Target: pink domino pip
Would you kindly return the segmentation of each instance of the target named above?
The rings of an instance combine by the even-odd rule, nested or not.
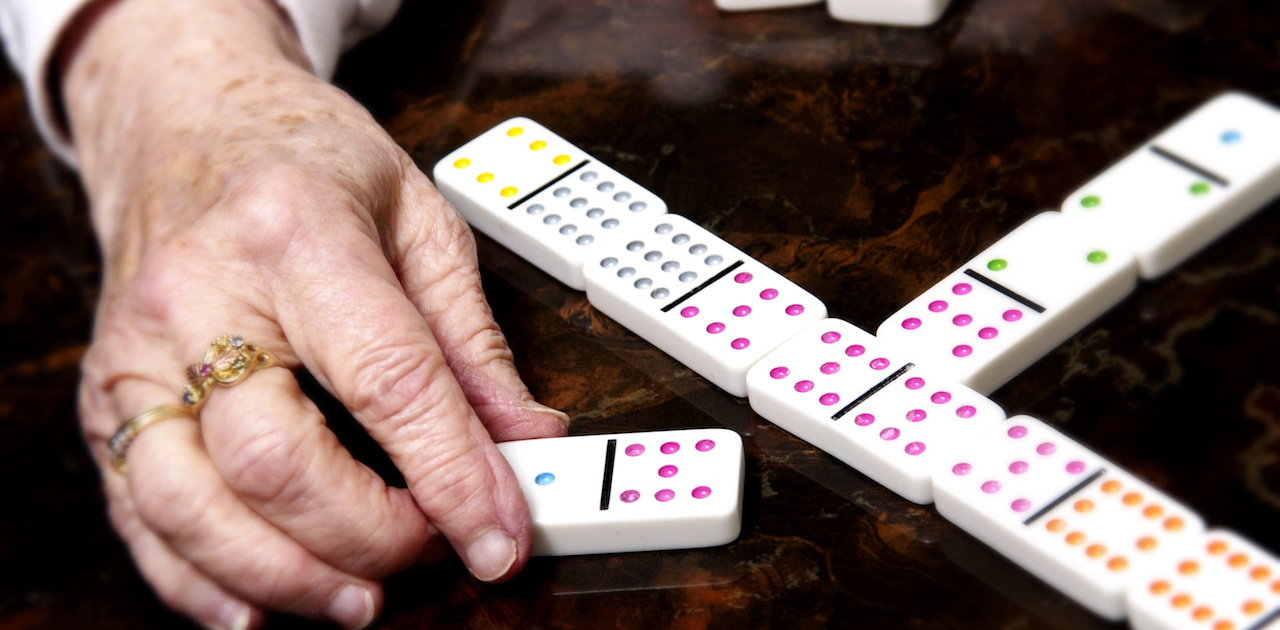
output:
[[[1027,416],[1017,416],[993,427],[954,453],[933,474],[935,501],[940,514],[1017,564],[1102,617],[1116,621],[1126,617],[1126,593],[1145,571],[1198,537],[1205,530],[1202,519],[1186,507],[1040,421]]]
[[[826,309],[822,302],[786,278],[684,217],[674,213],[638,219],[624,237],[597,251],[584,270],[588,300],[593,306],[734,396],[746,396],[746,373],[759,359],[811,323],[826,317]]]
[[[933,502],[931,473],[950,449],[1006,418],[998,405],[963,385],[941,377],[928,366],[907,361],[898,350],[844,320],[826,319],[811,325],[758,362],[747,375],[748,398],[753,409],[764,418],[848,464],[906,499],[923,504]]]
[[[983,394],[990,394],[1127,296],[1137,284],[1137,262],[1130,249],[1103,230],[1095,219],[1081,217],[1070,219],[1055,210],[1036,215],[898,311],[878,327],[877,336],[933,368]]]

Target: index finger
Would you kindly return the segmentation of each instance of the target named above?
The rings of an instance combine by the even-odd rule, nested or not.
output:
[[[483,581],[497,581],[511,576],[527,560],[532,534],[528,511],[514,476],[468,402],[427,323],[411,303],[376,243],[366,235],[325,226],[302,225],[298,237],[310,245],[282,258],[283,276],[295,280],[274,294],[287,298],[278,305],[282,325],[295,351],[383,447],[404,476],[423,514],[449,539],[473,574]]]

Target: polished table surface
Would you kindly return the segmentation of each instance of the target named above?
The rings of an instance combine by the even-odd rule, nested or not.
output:
[[[708,0],[518,0],[460,4],[441,10],[411,0],[390,28],[346,57],[337,81],[368,105],[425,172],[451,149],[509,116],[529,115],[653,191],[682,213],[811,291],[837,316],[868,330],[1028,217],[1060,202],[1083,182],[1201,102],[1225,89],[1241,89],[1280,104],[1280,3],[1264,0],[957,0],[940,23],[925,30],[835,23],[821,6],[745,14],[720,14]],[[588,305],[584,294],[568,289],[482,235],[479,256],[489,299],[534,395],[572,415],[574,434],[724,425],[744,435],[748,471],[742,536],[729,546],[700,550],[534,560],[511,584],[477,584],[455,563],[411,570],[388,580],[388,607],[376,627],[629,627],[1103,628],[1107,625],[940,517],[931,506],[915,506],[754,414],[745,400],[724,393]],[[1200,512],[1210,525],[1229,527],[1280,553],[1280,204],[1274,203],[1166,276],[1141,283],[1135,293],[991,396],[1006,412],[1037,416]],[[74,395],[98,290],[100,265],[75,175],[58,164],[35,136],[16,80],[0,74],[0,474],[0,628],[184,628],[150,593],[107,524],[98,476],[77,433]],[[331,426],[362,449],[349,421],[334,410]],[[277,627],[310,627],[309,621],[277,618]]]

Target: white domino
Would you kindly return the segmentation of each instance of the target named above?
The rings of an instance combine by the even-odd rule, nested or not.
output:
[[[800,438],[829,453],[907,499],[922,504],[933,502],[931,474],[948,450],[1006,418],[998,405],[964,386],[937,376],[928,366],[911,363],[870,334],[840,319],[825,319],[811,325],[758,362],[747,374],[748,401],[759,415]]]
[[[1272,554],[1233,532],[1211,529],[1202,538],[1171,557],[1132,586],[1128,594],[1130,624],[1137,630],[1256,630],[1280,628],[1280,561]]]
[[[823,0],[715,0],[715,4],[718,9],[725,11],[740,11],[774,9],[818,4]]]
[[[1066,200],[1061,209],[1071,215],[1098,215],[1106,218],[1107,229],[1124,236],[1136,252],[1144,279],[1161,276],[1280,194],[1280,109],[1241,93],[1227,93],[1208,102],[1083,186]]]
[[[567,437],[498,443],[498,448],[514,471],[529,506],[534,525],[533,554],[539,557],[706,547],[730,543],[740,534],[744,463],[741,436],[729,429],[689,429],[683,430]]]
[[[905,26],[927,26],[937,21],[947,8],[950,0],[827,0],[829,13],[834,18],[842,21],[875,23]]]
[[[595,247],[638,217],[666,213],[666,204],[658,197],[529,118],[513,118],[492,128],[440,160],[432,170],[436,186],[470,224],[568,286],[582,291],[585,287],[581,269]]]
[[[876,335],[913,358],[985,395],[992,392],[1131,293],[1137,282],[1137,268],[1132,254],[1113,236],[1097,228],[1092,219],[1069,220],[1064,214],[1052,211],[1035,216],[897,312],[880,326]]]
[[[597,251],[597,257],[584,270],[588,300],[592,305],[721,388],[736,396],[747,396],[746,373],[760,358],[811,323],[826,317],[826,308],[820,301],[790,281],[684,217],[668,213],[633,223],[626,239],[616,242],[611,250]]]
[[[952,455],[934,474],[934,496],[939,513],[997,551],[1099,615],[1115,621],[1125,617],[1127,591],[1145,571],[1202,534],[1205,526],[1198,515],[1043,423],[1027,416],[1018,416],[996,426]]]

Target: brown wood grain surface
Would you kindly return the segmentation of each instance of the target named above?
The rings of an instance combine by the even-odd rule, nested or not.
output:
[[[1267,0],[958,0],[935,27],[906,29],[833,22],[821,6],[740,14],[719,13],[709,0],[494,0],[439,8],[410,0],[390,27],[345,58],[337,81],[367,104],[424,171],[467,139],[513,115],[531,116],[662,197],[671,207],[815,293],[834,315],[870,331],[901,306],[1034,213],[1057,206],[1075,188],[1197,105],[1225,89],[1245,90],[1280,105],[1280,4]],[[456,563],[414,569],[391,578],[381,628],[1098,628],[1111,627],[941,518],[932,507],[910,504],[810,444],[789,435],[588,305],[584,294],[568,289],[482,235],[480,256],[488,298],[535,396],[571,414],[574,434],[723,425],[744,435],[748,468],[743,536],[728,546],[702,550],[535,560],[509,585],[480,585]],[[1210,525],[1232,528],[1274,552],[1280,550],[1280,207],[1275,202],[1169,274],[1140,284],[1134,294],[991,396],[1010,414],[1035,415],[1200,512]],[[76,176],[56,161],[34,132],[19,82],[7,70],[0,74],[0,423],[0,628],[186,628],[152,596],[107,523],[99,479],[78,434],[74,408],[79,362],[89,339],[101,268]],[[347,420],[327,402],[334,428],[364,450]],[[310,622],[276,617],[273,627],[311,627]]]

